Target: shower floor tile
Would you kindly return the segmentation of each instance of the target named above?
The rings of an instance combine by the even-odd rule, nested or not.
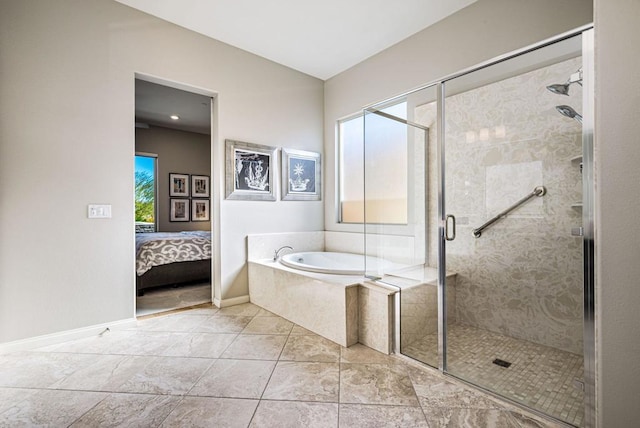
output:
[[[526,341],[513,338],[470,326],[453,324],[448,326],[447,344],[448,348],[447,360],[449,373],[467,381],[495,392],[527,406],[533,408],[577,426],[582,426],[584,392],[574,386],[574,379],[583,380],[583,360],[582,356]],[[437,334],[433,333],[402,348],[402,353],[420,361],[427,362],[437,361]],[[492,363],[496,358],[511,363],[508,368]]]

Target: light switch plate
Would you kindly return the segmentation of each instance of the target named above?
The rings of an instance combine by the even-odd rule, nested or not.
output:
[[[111,208],[110,204],[106,205],[102,204],[88,204],[88,218],[112,218]]]

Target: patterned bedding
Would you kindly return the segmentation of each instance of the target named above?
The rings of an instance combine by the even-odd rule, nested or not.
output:
[[[210,259],[212,254],[211,237],[211,233],[206,231],[191,231],[187,232],[172,232],[136,233],[136,272],[139,277],[155,266],[177,262],[201,260]]]

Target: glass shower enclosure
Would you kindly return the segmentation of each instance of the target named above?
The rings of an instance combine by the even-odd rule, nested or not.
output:
[[[367,277],[397,287],[395,348],[399,352],[502,397],[575,426],[592,426],[593,317],[588,302],[593,302],[592,217],[592,131],[592,73],[590,63],[590,33],[583,29],[457,74],[401,96],[364,109],[365,247]]]

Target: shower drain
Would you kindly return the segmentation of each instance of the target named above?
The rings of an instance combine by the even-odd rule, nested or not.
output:
[[[506,361],[501,359],[496,358],[492,363],[505,368],[506,368],[510,367],[512,363]]]

